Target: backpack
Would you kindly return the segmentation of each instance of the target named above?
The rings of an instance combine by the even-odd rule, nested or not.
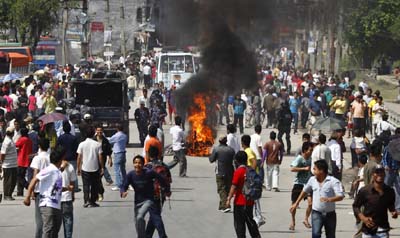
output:
[[[170,197],[171,195],[170,189],[170,185],[172,181],[171,175],[167,166],[161,162],[156,162],[155,164],[154,162],[152,169],[158,174],[162,177],[163,177],[167,185],[166,187],[162,187],[158,180],[154,180],[154,195],[155,199],[160,200],[165,199],[165,197]]]
[[[263,182],[260,175],[256,172],[256,170],[250,167],[246,167],[246,171],[244,179],[244,183],[243,187],[242,192],[246,199],[247,200],[257,200],[261,198],[262,192],[262,184]]]

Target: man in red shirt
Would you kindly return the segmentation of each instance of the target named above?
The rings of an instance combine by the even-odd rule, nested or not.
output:
[[[18,151],[17,164],[18,165],[17,172],[17,196],[23,196],[23,189],[28,187],[27,186],[29,185],[25,178],[26,171],[30,164],[29,156],[32,154],[32,142],[30,138],[29,140],[28,133],[28,129],[26,128],[21,128],[21,137],[16,141],[15,145]]]
[[[234,225],[236,233],[238,238],[246,238],[246,224],[252,238],[261,238],[257,225],[253,218],[253,214],[254,200],[246,200],[246,199],[242,192],[245,180],[247,159],[247,154],[243,151],[239,151],[235,156],[235,161],[238,166],[234,173],[233,177],[232,184],[226,204],[226,207],[230,207],[230,203],[233,196],[234,196]]]

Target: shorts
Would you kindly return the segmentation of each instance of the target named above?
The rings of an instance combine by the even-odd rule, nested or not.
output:
[[[304,185],[300,184],[294,184],[294,185],[291,192],[291,198],[292,204],[296,202],[299,196],[303,190]]]

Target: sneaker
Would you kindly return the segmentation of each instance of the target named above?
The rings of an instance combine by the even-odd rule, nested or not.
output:
[[[88,208],[90,204],[87,202],[85,203],[84,203],[83,207],[86,208]]]
[[[99,194],[98,197],[97,201],[101,202],[101,200],[102,202],[104,198],[102,194]]]
[[[260,227],[266,223],[264,219],[261,220],[261,221],[257,223],[258,227]]]
[[[280,192],[279,188],[274,188],[274,192]]]
[[[227,213],[231,211],[231,209],[229,208],[224,209],[222,211],[223,213]]]
[[[119,187],[115,186],[110,189],[113,191],[119,191],[121,189]]]
[[[113,185],[113,181],[109,181],[111,182],[106,182],[106,186],[109,186]]]
[[[100,207],[100,205],[96,203],[92,203],[88,206],[93,207]]]
[[[128,188],[130,191],[134,191],[133,187],[132,187],[130,184]]]
[[[16,199],[11,196],[5,196],[4,199],[6,201],[13,201]]]

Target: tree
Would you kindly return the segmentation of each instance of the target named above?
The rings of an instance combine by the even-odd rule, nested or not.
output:
[[[347,13],[345,23],[345,34],[352,51],[355,56],[362,58],[364,67],[370,67],[373,61],[379,57],[382,56],[398,57],[400,50],[400,44],[399,40],[395,38],[393,33],[390,29],[399,21],[398,16],[398,10],[400,7],[400,0],[355,0],[353,1],[348,1]],[[400,22],[396,24],[400,27]]]

